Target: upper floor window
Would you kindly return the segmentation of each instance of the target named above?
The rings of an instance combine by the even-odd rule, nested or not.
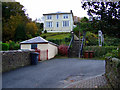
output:
[[[59,15],[56,15],[56,19],[59,19]]]
[[[56,22],[56,27],[59,27],[59,22]]]
[[[64,19],[68,19],[68,14],[64,14],[63,17]]]
[[[52,19],[52,15],[48,15],[47,18],[48,19]]]
[[[52,22],[46,22],[46,27],[52,27],[52,25],[53,27]]]
[[[63,27],[68,27],[69,25],[69,21],[63,21]]]

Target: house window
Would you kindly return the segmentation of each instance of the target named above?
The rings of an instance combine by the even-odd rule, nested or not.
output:
[[[47,18],[48,19],[52,19],[52,15],[48,15]]]
[[[59,22],[56,22],[56,27],[59,27]]]
[[[56,15],[56,19],[59,19],[59,15]]]
[[[63,17],[64,19],[68,19],[68,14],[64,14]]]
[[[46,22],[46,27],[52,27],[52,22]]]
[[[31,49],[36,49],[37,48],[37,44],[31,44]]]
[[[63,21],[63,27],[68,27],[69,25],[69,21]]]

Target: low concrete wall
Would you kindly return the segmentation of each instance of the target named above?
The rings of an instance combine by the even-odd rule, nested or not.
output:
[[[120,59],[114,58],[106,58],[106,74],[105,72],[106,77],[110,83],[113,88],[120,88]]]
[[[32,64],[31,63],[30,53],[35,51],[33,50],[13,50],[11,51],[1,51],[0,54],[2,54],[2,72],[4,72],[16,69],[17,68],[28,65]]]

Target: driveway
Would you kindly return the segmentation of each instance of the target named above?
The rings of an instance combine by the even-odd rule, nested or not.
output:
[[[39,62],[38,65],[34,65],[28,66],[22,68],[16,69],[16,70],[4,73],[3,74],[2,78],[3,78],[2,84],[3,88],[53,88],[62,87],[72,82],[74,82],[78,80],[82,80],[93,77],[99,75],[103,74],[105,71],[105,61],[103,60],[83,60],[72,58],[68,58],[70,59],[56,59],[48,60],[43,62]]]

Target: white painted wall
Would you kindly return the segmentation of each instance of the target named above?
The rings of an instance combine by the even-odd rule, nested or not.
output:
[[[47,15],[44,15],[44,30],[47,30],[47,32],[65,32],[69,32],[73,30],[73,18],[72,14],[68,14],[68,19],[64,19],[63,16],[65,14],[59,14],[59,19],[56,18],[56,15],[52,15],[52,19],[47,19]],[[69,21],[69,27],[63,27],[62,24],[63,21]],[[53,27],[46,27],[46,22],[48,22],[51,21],[53,22]],[[59,27],[56,27],[56,22],[59,22]],[[53,31],[51,31],[51,30],[52,30]]]
[[[31,49],[31,44],[21,44],[21,49]]]
[[[43,50],[47,50],[48,48],[48,59],[54,58],[57,53],[58,55],[58,50],[57,46],[55,46],[51,44],[47,43],[49,44],[38,44],[37,47],[38,49]],[[31,49],[31,44],[21,44],[21,49]]]
[[[58,48],[55,46],[51,44],[48,44],[48,59],[54,58],[56,54],[57,56],[58,53]]]

